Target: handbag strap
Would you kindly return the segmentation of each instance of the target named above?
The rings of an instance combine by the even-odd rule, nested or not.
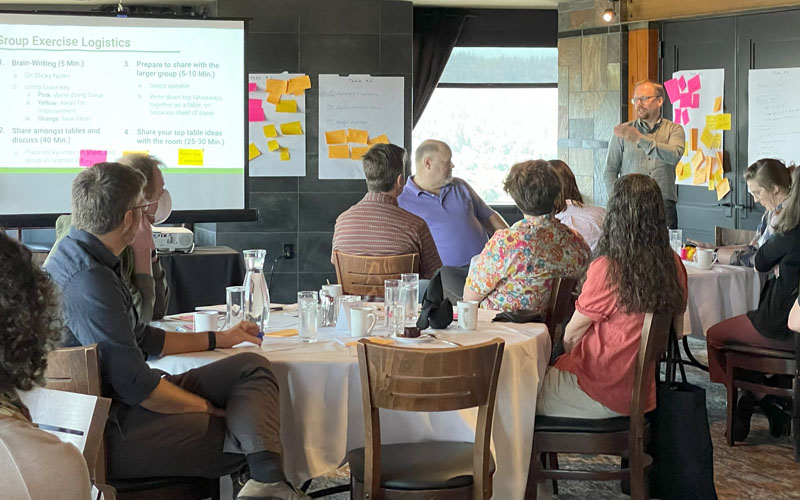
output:
[[[676,365],[680,369],[681,377],[683,382],[687,381],[684,365],[680,351],[680,345],[673,325],[671,325],[669,335],[668,348],[665,354],[666,367],[665,376],[665,381],[669,383],[676,381],[675,370]]]

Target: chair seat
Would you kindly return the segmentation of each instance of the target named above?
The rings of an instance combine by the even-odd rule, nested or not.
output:
[[[757,356],[764,356],[785,359],[795,359],[795,353],[792,351],[787,351],[757,347],[740,344],[728,344],[721,348],[721,352],[733,352]]]
[[[447,489],[468,486],[473,483],[473,443],[453,442],[425,442],[381,445],[381,486],[388,489],[407,490],[424,490]],[[349,451],[347,455],[352,477],[362,484],[364,480],[364,447]],[[489,465],[490,475],[495,472],[495,463],[492,456]]]
[[[606,433],[623,432],[627,432],[629,428],[629,417],[618,417],[603,419],[587,419],[560,417],[554,417],[541,415],[536,417],[534,427],[536,432]]]

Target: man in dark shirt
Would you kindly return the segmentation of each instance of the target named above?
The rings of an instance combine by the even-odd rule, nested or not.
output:
[[[245,341],[260,344],[257,325],[243,322],[225,331],[203,334],[170,332],[139,323],[132,299],[120,275],[119,253],[133,243],[140,225],[150,223],[143,215],[149,205],[143,196],[144,176],[132,168],[118,163],[100,163],[79,173],[72,185],[73,226],[45,267],[61,291],[66,324],[65,346],[98,344],[104,395],[114,399],[106,433],[110,479],[168,476],[218,477],[248,466],[251,478],[238,495],[242,499],[264,499],[303,500],[309,498],[287,483],[281,467],[280,421],[277,382],[266,358],[252,352],[236,355],[181,374],[167,375],[146,365],[146,357],[208,350],[235,345]]]

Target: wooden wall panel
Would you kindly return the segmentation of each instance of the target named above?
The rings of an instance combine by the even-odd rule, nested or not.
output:
[[[659,69],[658,53],[659,39],[659,29],[642,29],[630,30],[628,34],[628,103],[633,96],[634,86],[638,81],[649,79],[657,81],[659,77],[658,73]],[[628,105],[628,120],[633,120],[635,116],[635,107]]]
[[[726,14],[796,6],[800,5],[800,0],[623,0],[625,4],[625,22],[654,21],[682,18],[709,16],[717,14]]]

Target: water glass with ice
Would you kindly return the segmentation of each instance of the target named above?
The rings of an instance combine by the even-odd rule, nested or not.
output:
[[[318,320],[319,306],[316,291],[299,291],[298,296],[299,336],[301,342],[316,342],[318,327]]]
[[[669,237],[670,245],[675,252],[680,255],[680,251],[682,247],[683,243],[682,238],[682,229],[669,229]]]
[[[226,287],[226,303],[227,307],[226,314],[226,327],[229,328],[233,327],[244,319],[244,304],[245,290],[243,286],[233,286],[229,287]]]
[[[416,273],[406,273],[401,274],[400,299],[405,305],[405,320],[406,322],[415,324],[418,318],[419,301],[418,297],[419,291],[419,275]]]

